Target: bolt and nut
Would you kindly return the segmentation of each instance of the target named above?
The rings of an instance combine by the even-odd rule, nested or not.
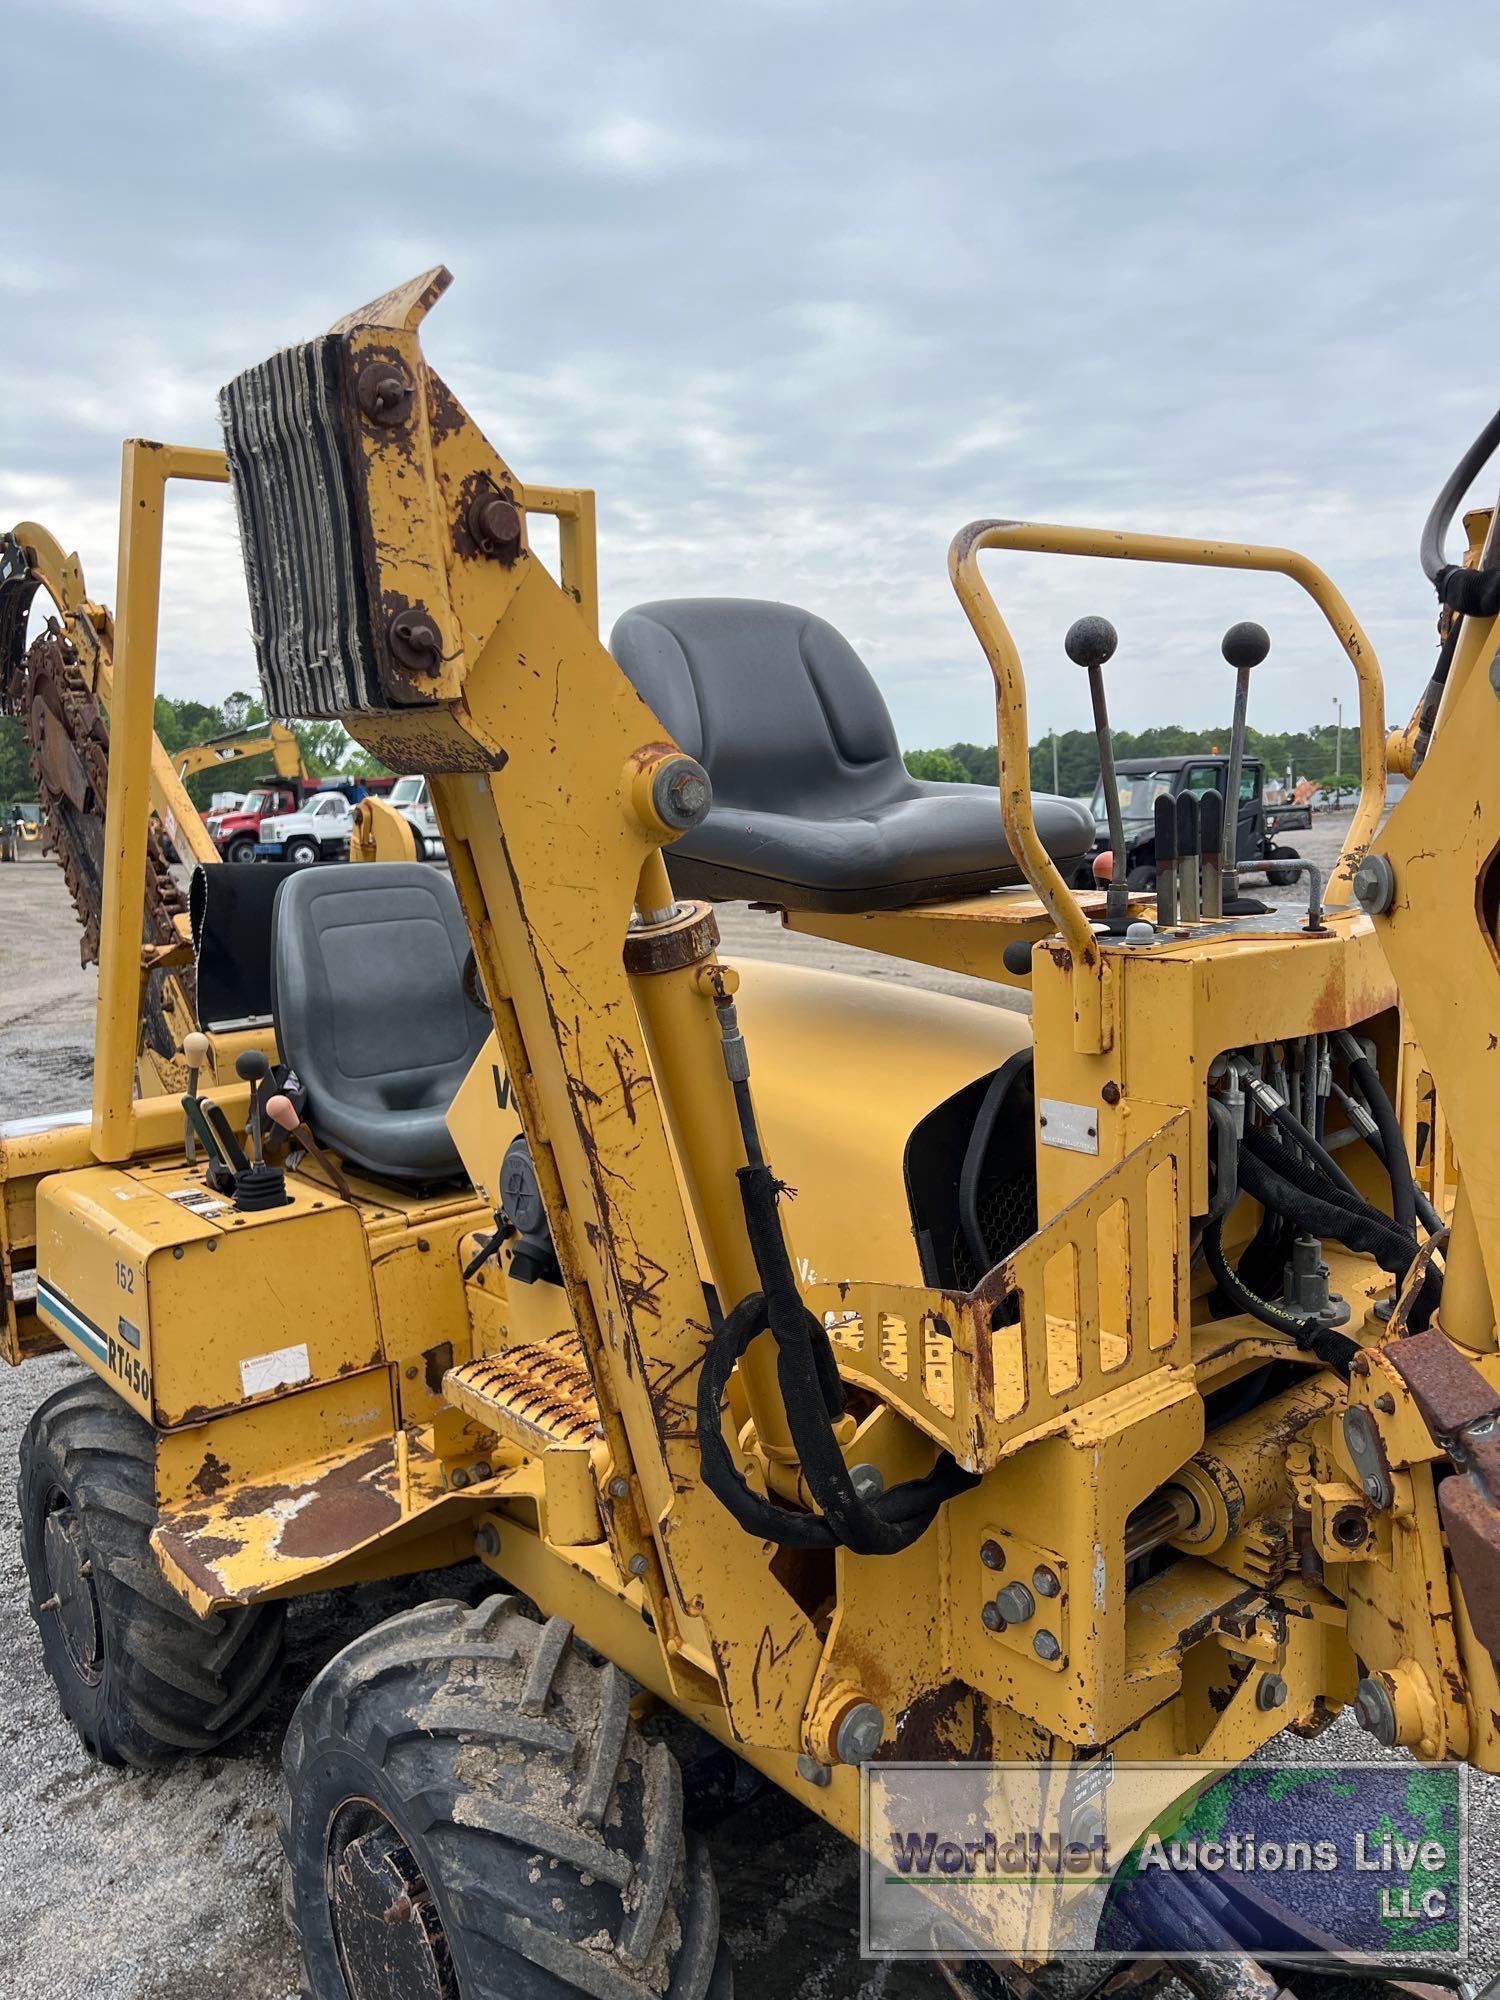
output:
[[[1061,1649],[1058,1639],[1051,1631],[1044,1628],[1036,1633],[1033,1642],[1033,1650],[1043,1661],[1054,1662],[1060,1657]]]
[[[997,1632],[1005,1629],[1006,1622],[997,1605],[991,1601],[985,1603],[981,1612],[981,1621],[985,1628],[992,1632]]]
[[[830,1767],[803,1753],[796,1760],[796,1772],[798,1777],[808,1784],[820,1787],[827,1787],[831,1782],[831,1772]]]
[[[630,1558],[628,1564],[629,1573],[634,1577],[638,1578],[642,1577],[647,1573],[649,1566],[647,1556],[638,1553]]]
[[[884,1492],[885,1486],[884,1476],[879,1467],[870,1463],[859,1463],[850,1468],[850,1482],[857,1496],[861,1499],[867,1501],[877,1498]]]
[[[1367,1677],[1358,1684],[1354,1706],[1356,1717],[1364,1728],[1384,1747],[1394,1747],[1397,1740],[1397,1720],[1392,1699],[1383,1682]]]
[[[500,1540],[498,1532],[493,1525],[486,1523],[480,1527],[476,1535],[476,1550],[481,1557],[494,1558],[499,1554]]]
[[[1004,1570],[1006,1561],[1005,1552],[999,1542],[991,1538],[984,1541],[980,1549],[980,1561],[986,1568],[996,1571]]]
[[[859,1701],[851,1706],[837,1726],[834,1748],[838,1759],[845,1764],[857,1765],[869,1761],[884,1736],[884,1720],[880,1708],[868,1701]]]
[[[1040,1565],[1033,1571],[1032,1584],[1037,1594],[1044,1598],[1055,1598],[1060,1594],[1061,1586],[1060,1581],[1055,1572],[1045,1565]]]
[[[630,1489],[628,1480],[622,1476],[615,1476],[609,1481],[608,1490],[609,1496],[617,1501],[628,1498]]]
[[[1266,1673],[1261,1676],[1256,1688],[1256,1705],[1259,1710],[1269,1712],[1284,1706],[1288,1698],[1288,1687],[1284,1678],[1277,1673]]]
[[[697,761],[686,755],[666,759],[656,770],[651,781],[652,806],[658,818],[670,828],[680,832],[692,830],[707,816],[713,801],[712,785],[707,773]]]
[[[1035,1612],[1036,1605],[1033,1593],[1025,1584],[1015,1581],[1005,1586],[997,1593],[995,1601],[1001,1616],[1007,1624],[1025,1623],[1031,1619]]]

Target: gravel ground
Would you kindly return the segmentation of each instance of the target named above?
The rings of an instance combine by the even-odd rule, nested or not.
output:
[[[275,1809],[280,1739],[300,1691],[324,1661],[365,1628],[429,1594],[479,1599],[495,1585],[477,1564],[438,1577],[301,1600],[291,1607],[289,1672],[273,1707],[231,1752],[148,1777],[105,1770],[88,1760],[58,1712],[29,1617],[13,1511],[0,1508],[0,2000],[296,2000],[296,1970],[281,1925],[276,1888]],[[774,1790],[708,1828],[741,1995],[766,2000],[936,2000],[948,1990],[935,1973],[918,1966],[871,1966],[857,1959],[858,1877],[851,1848]],[[0,1118],[62,1112],[83,1104],[91,1071],[95,974],[77,967],[77,933],[60,873],[50,861],[28,860],[0,872]],[[790,935],[765,915],[734,907],[720,912],[726,950],[845,969],[1014,1006],[1016,995],[977,982]],[[1471,1773],[1470,1904],[1474,1969],[1487,1978],[1499,1963],[1500,1850],[1496,1785]],[[59,1356],[0,1374],[0,1480],[12,1479],[18,1438],[32,1409],[77,1365]],[[1284,1736],[1268,1753],[1289,1761],[1374,1760],[1371,1741],[1346,1717],[1314,1745]],[[1343,827],[1325,820],[1301,847],[1312,859],[1332,860]]]

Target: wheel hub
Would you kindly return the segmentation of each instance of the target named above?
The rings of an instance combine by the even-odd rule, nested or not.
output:
[[[353,1800],[340,1807],[330,1826],[325,1877],[335,1937],[351,2000],[460,2000],[459,1988],[441,1918],[414,1856],[391,1822],[368,1800]]]
[[[49,1593],[43,1607],[44,1613],[55,1617],[70,1659],[79,1675],[90,1684],[98,1684],[103,1668],[101,1624],[87,1547],[70,1499],[58,1489],[49,1498],[44,1530],[44,1557]]]

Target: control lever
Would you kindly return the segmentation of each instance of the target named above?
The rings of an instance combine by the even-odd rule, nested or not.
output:
[[[1175,799],[1175,828],[1178,917],[1182,924],[1197,924],[1201,915],[1199,854],[1200,842],[1200,807],[1197,795],[1184,791]]]
[[[1162,793],[1154,801],[1154,852],[1157,874],[1156,889],[1158,926],[1163,929],[1174,927],[1178,922],[1176,856],[1176,803],[1169,793]]]
[[[184,1095],[181,1100],[187,1132],[196,1137],[203,1147],[206,1177],[209,1185],[216,1193],[227,1194],[234,1192],[235,1171],[222,1149],[198,1099],[191,1095]],[[188,1156],[190,1163],[195,1156],[190,1144]]]
[[[1220,652],[1237,673],[1222,851],[1222,909],[1227,914],[1264,914],[1266,906],[1253,899],[1241,899],[1237,875],[1240,798],[1250,675],[1252,669],[1262,663],[1270,652],[1271,640],[1263,627],[1252,621],[1243,621],[1230,627],[1223,636]]]
[[[1106,926],[1111,935],[1123,935],[1129,923],[1126,854],[1121,808],[1103,680],[1103,668],[1116,651],[1119,638],[1115,627],[1105,618],[1093,614],[1076,620],[1065,634],[1064,647],[1068,657],[1087,671],[1098,750],[1101,786],[1103,791],[1109,828],[1112,868],[1106,891]]]
[[[1222,845],[1224,829],[1224,798],[1217,789],[1212,788],[1201,795],[1199,811],[1202,889],[1202,916],[1207,921],[1219,920],[1223,915],[1222,872]]]
[[[183,1051],[188,1066],[187,1083],[187,1097],[196,1103],[201,1069],[210,1047],[208,1037],[200,1031],[192,1031],[184,1038]],[[196,1143],[194,1121],[189,1116],[185,1121],[185,1160],[190,1167],[196,1162]]]
[[[251,1145],[251,1161],[254,1168],[261,1169],[265,1166],[260,1090],[270,1076],[270,1065],[264,1054],[256,1050],[245,1050],[237,1057],[235,1066],[237,1075],[250,1084],[249,1113],[249,1133]]]
[[[323,1152],[305,1124],[300,1121],[295,1107],[287,1095],[277,1094],[269,1098],[264,1106],[266,1117],[290,1137],[295,1137],[322,1169],[343,1199],[353,1202],[354,1196],[341,1172]]]

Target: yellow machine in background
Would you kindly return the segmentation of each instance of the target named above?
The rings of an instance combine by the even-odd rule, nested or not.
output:
[[[272,720],[242,730],[234,731],[185,747],[174,754],[172,761],[178,777],[184,780],[200,771],[223,765],[229,765],[270,754],[277,774],[288,778],[309,776],[295,735],[285,724]]]
[[[536,1604],[434,1602],[358,1639],[307,1690],[286,1741],[288,1901],[317,2000],[501,1994],[725,1995],[730,1984],[706,1859],[683,1832],[677,1767],[632,1721],[630,1676],[854,1838],[863,1763],[894,1758],[1078,1764],[1247,1758],[1288,1723],[1312,1731],[1349,1703],[1380,1743],[1500,1769],[1495,1498],[1497,1209],[1492,1020],[1496,973],[1488,560],[1442,577],[1462,606],[1422,769],[1382,833],[1386,721],[1374,649],[1329,579],[1291,551],[985,520],[957,535],[951,578],[995,679],[1001,790],[964,800],[906,779],[872,682],[832,628],[780,605],[646,605],[598,639],[591,495],[526,486],[422,359],[418,326],[448,281],[436,270],[240,377],[223,394],[228,455],[126,445],[92,1122],[0,1139],[7,1352],[56,1336],[90,1369],[40,1410],[24,1447],[26,1550],[48,1667],[87,1743],[136,1764],[224,1741],[269,1691],[288,1597],[477,1556]],[[1069,888],[1093,821],[1029,791],[1024,673],[980,560],[1013,550],[1280,573],[1312,595],[1358,681],[1362,794],[1339,865],[1297,918],[1239,913],[1231,828],[1189,812],[1159,901]],[[133,1095],[153,762],[151,724],[162,496],[168,478],[231,479],[268,710],[336,719],[391,768],[429,777],[454,878],[384,860],[388,816],[371,806],[357,841],[377,866],[302,872],[234,933],[242,1042],[177,1101]],[[719,958],[713,899],[769,902],[792,928],[1027,989],[1032,1017],[874,983]],[[1068,634],[1102,723],[1111,628],[1086,618]],[[561,520],[560,578],[529,547],[533,513]],[[1225,639],[1245,690],[1259,640]]]

